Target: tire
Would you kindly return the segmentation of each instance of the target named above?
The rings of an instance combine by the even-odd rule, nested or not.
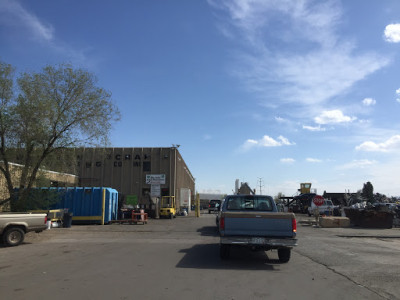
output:
[[[209,209],[208,213],[211,214],[211,211]]]
[[[224,260],[229,258],[230,254],[230,246],[225,244],[220,244],[220,258]]]
[[[2,236],[4,244],[7,246],[11,247],[12,246],[16,246],[20,244],[24,241],[25,234],[23,230],[21,228],[15,227],[11,227],[4,232]]]
[[[282,263],[287,263],[290,259],[291,253],[291,249],[287,248],[280,248],[282,249],[278,249],[278,253],[279,261]]]

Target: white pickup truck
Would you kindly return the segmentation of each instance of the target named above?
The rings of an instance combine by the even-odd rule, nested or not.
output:
[[[22,243],[25,237],[25,233],[33,231],[37,232],[41,232],[47,228],[47,214],[41,213],[0,213],[0,235],[1,239],[6,246],[16,246]]]

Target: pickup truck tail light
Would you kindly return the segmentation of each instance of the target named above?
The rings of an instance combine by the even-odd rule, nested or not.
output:
[[[45,216],[44,224],[47,224],[47,216]]]
[[[225,217],[221,217],[219,221],[219,226],[220,230],[224,230],[225,226]]]
[[[295,234],[297,231],[297,223],[295,218],[292,218],[292,229]]]

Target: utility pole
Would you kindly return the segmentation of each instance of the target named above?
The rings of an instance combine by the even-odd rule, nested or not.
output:
[[[259,177],[258,179],[259,185],[260,195],[262,195],[262,187],[264,187],[263,183],[262,185],[262,179],[264,179]]]

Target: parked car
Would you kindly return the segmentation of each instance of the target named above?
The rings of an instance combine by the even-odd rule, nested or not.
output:
[[[318,209],[320,214],[324,214],[328,213],[332,215],[336,215],[335,211],[338,210],[338,206],[335,206],[331,200],[329,200],[325,199],[323,204],[320,206],[316,206],[312,200],[311,205],[312,206],[308,207],[308,216],[310,216],[314,214],[314,211],[317,207]]]
[[[208,210],[209,215],[212,212],[218,212],[221,204],[221,200],[210,200]]]

